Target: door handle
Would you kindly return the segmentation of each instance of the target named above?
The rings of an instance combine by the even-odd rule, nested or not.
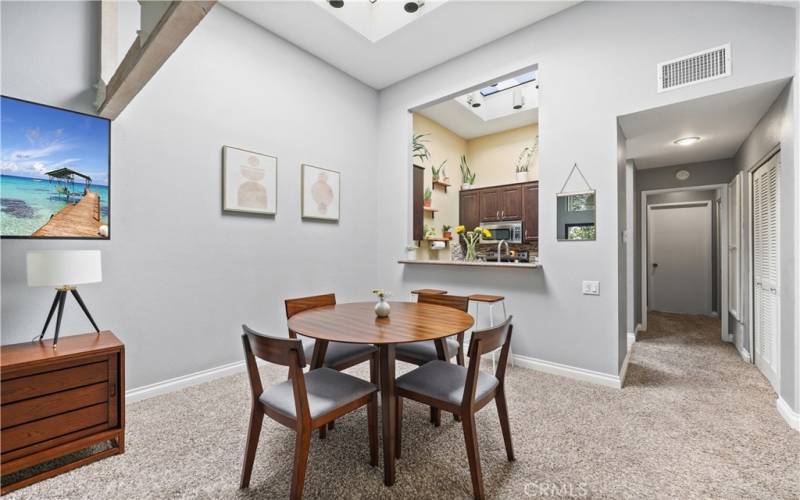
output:
[[[659,267],[658,266],[658,264],[656,263],[652,263],[652,267],[655,268]]]
[[[499,219],[500,217],[500,213],[499,209],[496,213],[496,218]]]
[[[501,213],[501,218],[504,218],[504,210],[502,210]]]

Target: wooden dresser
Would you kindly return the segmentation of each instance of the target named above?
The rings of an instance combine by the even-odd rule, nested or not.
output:
[[[96,460],[124,452],[124,344],[109,331],[60,338],[55,351],[51,340],[24,343],[0,347],[0,459],[3,476],[58,458],[103,442],[108,442],[108,447],[51,469],[45,469],[10,484],[3,483],[2,494],[34,483]]]

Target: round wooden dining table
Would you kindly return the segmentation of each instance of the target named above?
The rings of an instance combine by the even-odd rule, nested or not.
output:
[[[449,360],[445,338],[463,332],[472,327],[474,320],[469,314],[451,307],[423,303],[401,302],[391,302],[391,312],[388,318],[378,318],[374,312],[374,302],[357,303],[346,303],[310,309],[296,314],[288,320],[288,329],[296,334],[316,339],[311,369],[322,366],[328,341],[377,345],[379,349],[379,359],[384,467],[384,482],[388,487],[395,483],[395,440],[396,424],[395,361],[395,344],[431,340],[435,341],[439,359]]]

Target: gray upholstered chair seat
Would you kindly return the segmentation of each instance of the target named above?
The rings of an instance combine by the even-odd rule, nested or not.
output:
[[[460,405],[463,398],[468,369],[458,365],[439,360],[434,360],[396,379],[396,388],[424,395],[438,400]],[[478,379],[475,399],[479,400],[488,394],[500,384],[496,376],[480,371]]]
[[[364,396],[377,391],[376,386],[364,380],[327,368],[323,367],[307,372],[304,376],[308,399],[310,415],[312,419],[326,414]],[[258,399],[265,405],[291,418],[296,418],[296,412],[294,395],[291,379],[265,389]]]
[[[367,354],[375,351],[376,349],[373,345],[367,344],[358,344],[338,342],[329,342],[326,351],[324,366],[336,367]],[[315,342],[313,339],[309,342],[304,339],[303,344],[304,352],[307,362],[310,364],[313,358],[313,353]]]
[[[432,340],[400,344],[396,345],[396,355],[411,359],[418,364],[423,364],[429,361],[438,360],[435,342]],[[453,338],[447,338],[446,342],[449,356],[452,357],[456,355],[459,347],[457,339]]]

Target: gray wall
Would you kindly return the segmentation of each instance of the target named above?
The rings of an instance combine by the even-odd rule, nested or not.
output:
[[[112,125],[112,241],[104,242],[2,240],[2,343],[27,341],[40,329],[53,296],[50,290],[25,286],[25,254],[29,249],[96,248],[103,251],[104,282],[80,289],[101,328],[113,330],[126,343],[128,386],[132,388],[241,360],[240,326],[243,322],[275,335],[285,335],[284,298],[334,290],[342,300],[369,299],[377,271],[372,230],[376,225],[375,205],[375,164],[376,92],[218,4]],[[89,86],[89,60],[96,51],[93,38],[86,35],[98,3],[2,3],[3,56],[3,93],[52,105],[86,110],[92,97],[75,91]],[[278,213],[274,218],[222,215],[220,209],[221,145],[232,145],[278,156]],[[307,162],[342,172],[341,223],[300,222],[300,163]],[[84,333],[91,327],[72,301],[65,314],[64,334]]]
[[[635,321],[639,325],[642,321],[641,289],[642,285],[641,266],[642,255],[641,248],[642,235],[641,228],[641,195],[642,191],[691,187],[719,184],[727,184],[734,176],[733,159],[727,159],[707,162],[702,162],[639,170],[635,171],[634,188],[634,287]],[[685,181],[680,181],[675,178],[675,173],[679,170],[686,170],[690,172],[690,178]],[[719,281],[718,275],[714,281],[715,297],[718,297]],[[684,194],[672,196],[692,197],[697,195],[689,191]],[[717,304],[719,300],[715,299],[712,303]],[[714,269],[718,268],[715,263]]]
[[[791,81],[778,97],[737,152],[733,162],[736,171],[749,171],[764,161],[769,153],[779,146],[781,166],[780,171],[781,179],[779,223],[780,227],[780,319],[779,347],[780,351],[778,393],[797,412],[800,408],[796,388],[798,375],[797,344],[796,296],[798,284],[795,280],[797,252],[795,245],[798,203],[795,197],[795,185],[797,178],[796,150],[794,121],[799,117],[793,115],[795,94]],[[737,345],[750,352],[749,324],[751,320],[750,307],[752,300],[748,282],[747,267],[743,273],[744,306],[743,323],[733,322]],[[752,243],[749,224],[744,223],[742,251],[744,263],[752,263],[751,249]],[[750,194],[749,180],[746,174],[743,180],[743,220],[747,222],[751,209],[748,202]]]
[[[788,77],[794,73],[794,12],[787,8],[743,3],[586,2],[387,88],[380,92],[378,188],[379,204],[378,251],[378,283],[398,294],[424,285],[447,289],[454,293],[494,292],[504,295],[516,324],[513,348],[516,354],[616,376],[621,362],[619,300],[620,242],[617,116],[714,93]],[[485,83],[538,63],[540,92],[540,246],[541,270],[521,272],[479,269],[418,267],[396,263],[411,239],[410,148],[411,120],[408,110]],[[597,193],[598,240],[594,242],[556,242],[555,196],[576,161]],[[728,42],[739,48],[732,76],[664,93],[656,92],[655,68],[658,62]],[[600,296],[581,295],[581,280],[600,280]],[[709,26],[708,19],[725,19]]]
[[[1,41],[2,65],[0,77],[3,94],[14,97],[36,99],[40,102],[83,112],[94,113],[93,101],[95,97],[94,87],[99,77],[99,46],[98,41],[100,16],[99,3],[90,1],[42,2],[5,1],[0,4],[2,23]]]

